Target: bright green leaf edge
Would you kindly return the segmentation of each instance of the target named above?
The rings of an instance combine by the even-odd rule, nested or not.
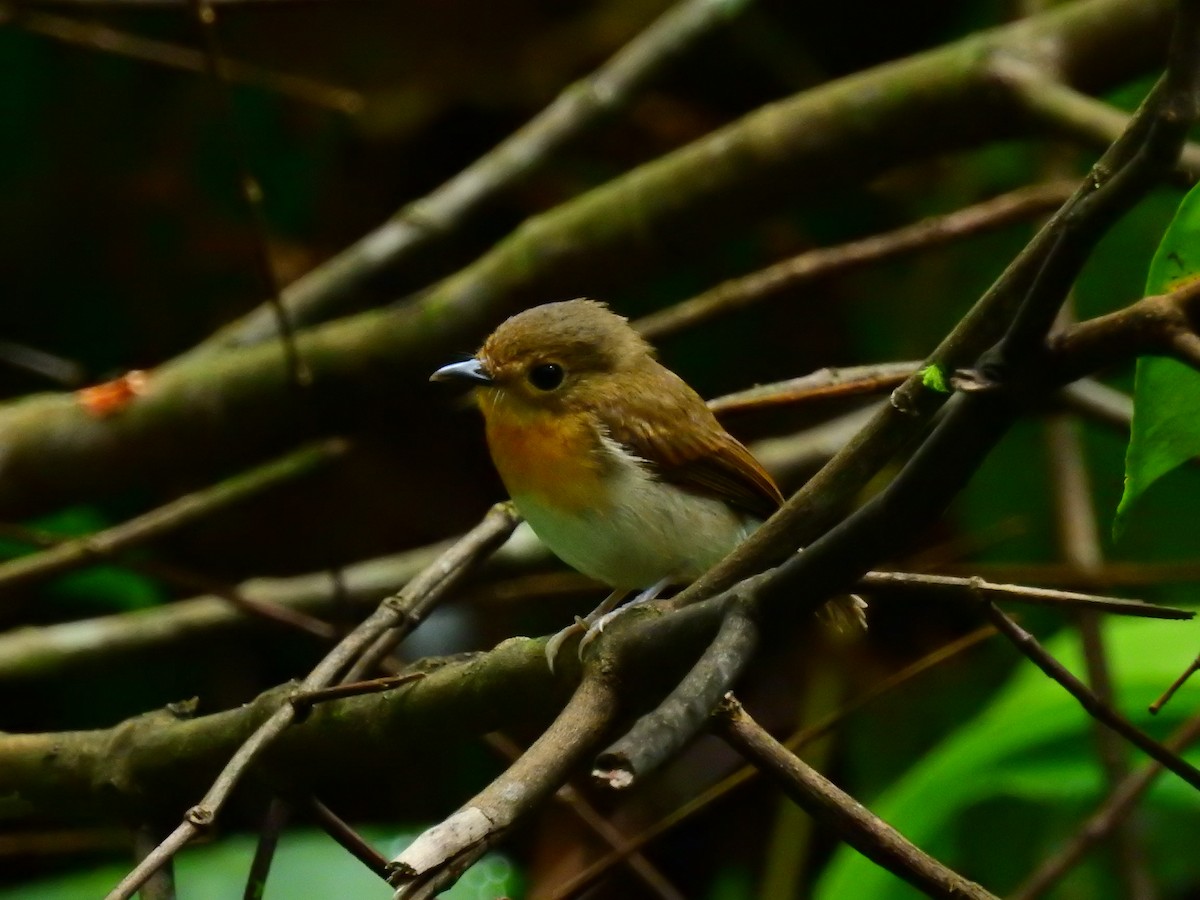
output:
[[[1031,802],[1057,807],[1069,793],[1077,800],[1096,802],[1104,795],[1100,770],[1090,750],[1093,721],[1064,689],[1031,665],[1023,665],[988,705],[929,753],[882,795],[866,803],[869,808],[916,844],[953,867],[957,860],[956,821],[973,806],[994,798],[1023,796]],[[1118,706],[1140,725],[1158,732],[1178,726],[1200,703],[1200,684],[1189,682],[1152,723],[1146,707],[1195,655],[1196,629],[1176,622],[1126,620],[1106,623],[1105,636],[1118,692]],[[846,897],[868,897],[874,900],[911,900],[921,894],[844,844],[823,873],[813,895],[814,900],[839,900]],[[1168,774],[1159,779],[1146,803],[1195,808],[1194,790]],[[1078,675],[1085,669],[1076,633],[1065,633],[1047,643],[1047,649]],[[1059,772],[1046,768],[1064,742],[1090,748],[1072,770],[1068,761],[1058,760]],[[1193,763],[1200,762],[1200,747],[1186,754]],[[1024,840],[1030,836],[1010,835],[1003,839]]]
[[[1134,412],[1126,457],[1124,490],[1113,520],[1113,538],[1119,537],[1125,528],[1131,507],[1158,479],[1200,453],[1200,373],[1185,364],[1166,357],[1147,357],[1137,360],[1134,393]],[[1168,292],[1183,282],[1200,276],[1200,185],[1196,185],[1184,198],[1157,249],[1149,269],[1145,292],[1147,296]]]

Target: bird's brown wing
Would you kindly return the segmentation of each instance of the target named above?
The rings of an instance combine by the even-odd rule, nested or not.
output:
[[[651,465],[661,479],[700,494],[717,497],[738,508],[764,519],[771,515],[784,501],[773,480],[748,450],[722,427],[699,396],[677,376],[664,369],[670,378],[655,382],[662,389],[649,394],[638,391],[627,393],[602,416],[612,439]]]

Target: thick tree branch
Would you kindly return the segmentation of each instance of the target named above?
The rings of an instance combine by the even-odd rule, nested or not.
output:
[[[298,686],[297,691],[303,694],[326,687],[340,677],[386,630],[411,626],[477,561],[507,539],[518,521],[508,504],[497,504],[480,524],[449,549],[427,569],[417,576],[399,595],[385,599],[375,611],[336,645]],[[179,826],[108,895],[108,900],[123,900],[131,895],[187,842],[212,825],[237,785],[264,751],[280,737],[298,717],[297,707],[290,702],[280,704],[262,724],[240,744],[198,804],[188,810]]]
[[[649,84],[685,55],[699,40],[736,17],[750,0],[682,0],[621,50],[600,69],[563,91],[549,107],[479,160],[423,198],[404,207],[376,229],[287,288],[282,300],[294,322],[311,325],[345,311],[357,294],[382,273],[397,269],[455,237],[463,223],[497,196],[534,173],[567,144],[622,110]],[[260,308],[224,329],[202,346],[208,349],[259,342],[275,336],[274,317],[268,308]]]
[[[716,636],[689,671],[665,700],[651,713],[640,718],[629,732],[597,757],[592,774],[593,779],[612,789],[626,788],[676,755],[699,732],[730,686],[742,672],[758,644],[758,628],[750,612],[751,604],[734,602],[727,611]],[[750,600],[754,586],[748,581],[739,586]]]
[[[285,683],[234,709],[189,719],[167,711],[154,711],[105,730],[0,736],[0,785],[5,795],[22,799],[11,812],[44,821],[156,821],[179,815],[213,779],[241,744],[279,709],[288,706],[297,685]],[[355,697],[316,707],[301,727],[286,729],[272,749],[269,768],[273,784],[294,784],[321,794],[334,773],[351,774],[350,787],[358,797],[371,797],[386,766],[439,740],[453,740],[516,724],[548,720],[562,701],[562,688],[547,671],[542,641],[521,638],[508,640],[491,651],[443,662],[425,661],[426,677],[387,693]],[[355,766],[346,766],[348,749],[353,751]]]
[[[530,221],[475,263],[398,308],[361,314],[298,334],[297,350],[315,376],[312,398],[290,397],[277,348],[269,346],[183,358],[154,371],[145,393],[116,415],[96,420],[69,397],[42,394],[0,407],[0,424],[9,438],[0,461],[0,515],[15,515],[172,478],[277,449],[308,427],[314,406],[327,428],[357,422],[367,409],[373,417],[394,384],[417,384],[438,361],[470,344],[501,317],[532,301],[577,295],[582,283],[595,295],[642,276],[650,265],[665,262],[664,248],[687,246],[767,212],[927,154],[1016,134],[1023,127],[998,100],[985,63],[987,55],[1050,42],[1062,48],[1064,77],[1088,86],[1112,85],[1142,68],[1159,53],[1171,10],[1167,0],[1082,0],[1061,9],[843,79],[754,112],[729,126]],[[938,361],[951,368],[968,364],[998,334],[999,322],[972,319],[964,327],[974,340],[959,337],[938,352]],[[921,408],[910,389],[897,401],[905,411]],[[904,441],[889,442],[886,458]],[[235,445],[224,439],[230,432],[240,435]]]
[[[636,851],[682,822],[696,815],[738,787],[754,778],[760,770],[748,765],[706,789],[648,828],[631,837],[620,847],[589,865],[566,882],[555,887],[544,900],[563,900],[581,895],[582,891],[594,883],[628,854]],[[978,644],[996,632],[988,626],[971,633],[927,655],[889,676],[818,721],[801,727],[783,743],[786,748],[794,753],[810,742],[830,734],[851,715],[878,698]]]
[[[445,821],[425,831],[392,862],[391,883],[398,887],[397,899],[418,896],[423,886],[461,858],[476,856],[497,840],[517,818],[527,814],[566,780],[571,769],[593,750],[609,727],[617,711],[617,695],[609,678],[593,675],[585,678],[554,722],[507,771]]]

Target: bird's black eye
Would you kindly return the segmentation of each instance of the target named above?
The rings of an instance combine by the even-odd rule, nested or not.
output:
[[[544,363],[532,367],[528,373],[528,380],[535,387],[543,391],[550,391],[560,386],[564,378],[564,369],[556,363]]]

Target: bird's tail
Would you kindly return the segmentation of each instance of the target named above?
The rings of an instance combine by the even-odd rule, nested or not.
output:
[[[818,614],[824,621],[838,632],[849,633],[867,629],[867,620],[866,616],[867,604],[863,597],[853,594],[833,598],[823,605]]]

